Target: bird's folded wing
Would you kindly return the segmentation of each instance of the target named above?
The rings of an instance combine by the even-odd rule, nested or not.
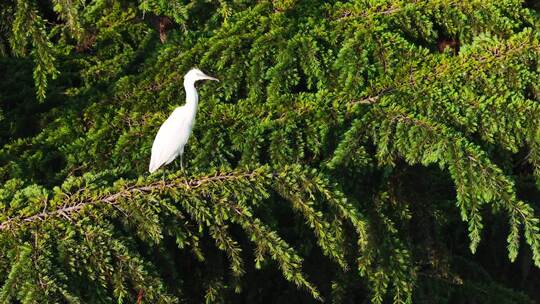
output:
[[[187,139],[183,131],[185,128],[185,119],[176,110],[163,124],[160,128],[153,143],[151,158],[149,169],[151,173],[155,171],[161,166],[170,162],[179,155],[178,154],[185,144]]]

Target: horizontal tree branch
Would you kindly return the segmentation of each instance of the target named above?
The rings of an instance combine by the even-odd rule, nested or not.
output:
[[[89,199],[83,200],[74,205],[67,206],[67,201],[72,196],[67,196],[66,203],[62,207],[49,211],[45,210],[37,214],[26,217],[16,217],[10,218],[0,224],[0,231],[7,230],[14,226],[19,226],[38,221],[42,221],[51,217],[64,217],[70,219],[71,215],[81,211],[85,207],[102,203],[110,205],[116,205],[121,197],[128,197],[137,192],[141,192],[148,193],[172,188],[183,187],[188,191],[191,189],[197,188],[207,184],[218,182],[223,182],[242,179],[250,179],[259,174],[254,171],[252,172],[242,172],[244,173],[231,172],[223,174],[218,174],[197,179],[188,180],[184,179],[178,179],[166,182],[166,181],[155,182],[144,186],[131,186],[121,191],[112,194],[108,194],[95,199]]]

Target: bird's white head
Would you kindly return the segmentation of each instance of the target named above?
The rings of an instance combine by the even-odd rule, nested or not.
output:
[[[203,72],[196,68],[192,68],[184,77],[184,83],[194,83],[199,80],[210,80],[219,81],[218,79],[207,75]]]

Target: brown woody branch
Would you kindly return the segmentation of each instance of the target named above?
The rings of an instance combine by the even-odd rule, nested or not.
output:
[[[214,175],[192,180],[177,179],[168,182],[164,181],[155,182],[145,186],[130,186],[118,192],[111,194],[107,194],[94,199],[83,199],[75,204],[68,205],[73,196],[66,196],[65,203],[60,207],[54,210],[48,211],[44,210],[37,214],[26,217],[16,217],[10,218],[0,224],[0,231],[4,231],[14,226],[20,226],[38,221],[43,221],[48,218],[55,217],[63,217],[70,220],[72,215],[81,211],[86,207],[101,204],[107,204],[113,206],[117,205],[121,198],[128,197],[135,193],[149,193],[156,192],[160,193],[169,188],[176,188],[181,187],[187,190],[195,189],[204,185],[217,182],[223,182],[242,179],[249,179],[254,177],[259,173],[255,172],[246,172],[239,174],[230,173],[222,174],[217,173]]]
[[[357,104],[373,104],[377,102],[381,96],[382,95],[374,95],[376,96],[371,96],[358,100],[353,101],[350,103],[354,105]]]
[[[377,103],[382,96],[395,90],[394,88],[387,88],[382,90],[375,95],[369,96],[359,100],[354,100],[349,103],[353,105],[360,104],[373,104]]]

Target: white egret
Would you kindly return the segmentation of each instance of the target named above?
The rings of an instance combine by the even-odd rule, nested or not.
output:
[[[195,86],[196,81],[205,79],[219,81],[218,79],[209,76],[198,69],[192,68],[184,77],[184,86],[186,94],[186,101],[185,105],[176,108],[165,122],[161,126],[155,138],[153,143],[149,168],[149,172],[152,173],[162,166],[170,163],[180,154],[181,167],[183,170],[182,158],[183,152],[192,130],[195,120],[198,102],[198,95]]]

